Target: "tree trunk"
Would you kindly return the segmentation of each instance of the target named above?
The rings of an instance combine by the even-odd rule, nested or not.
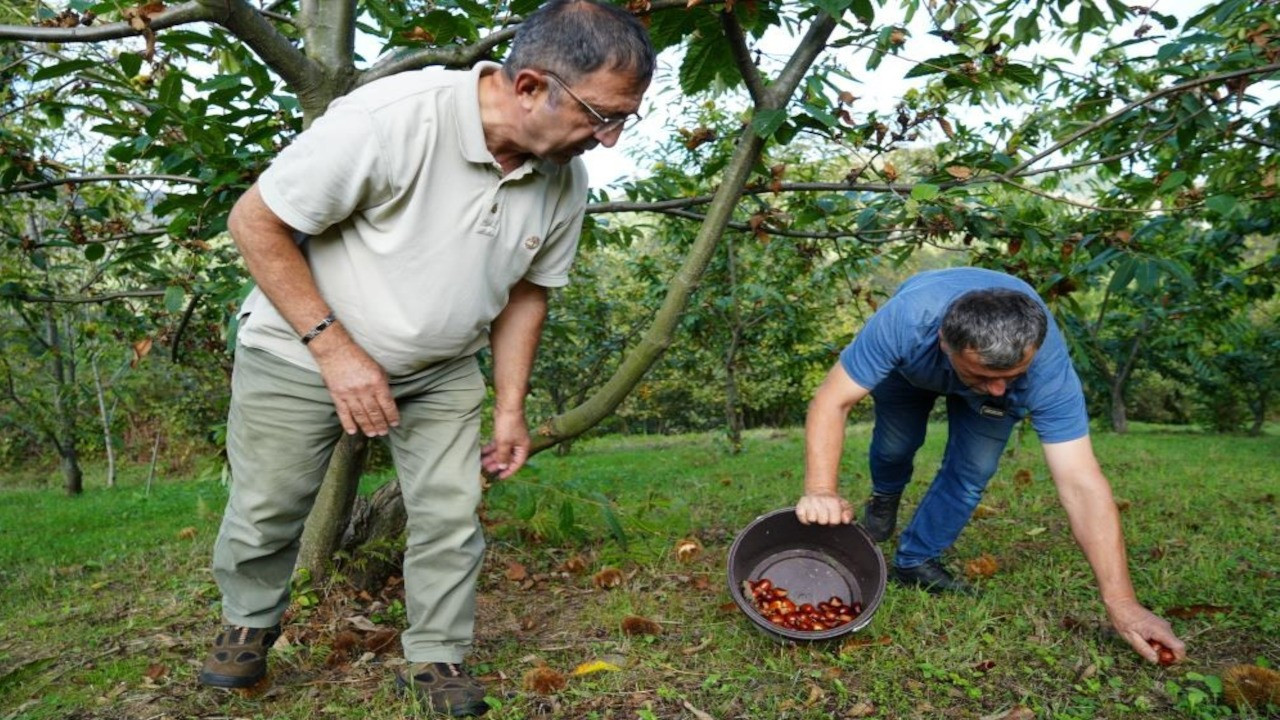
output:
[[[104,445],[107,462],[106,487],[114,488],[116,484],[115,459],[110,426],[110,416],[105,401],[105,392],[95,355],[91,360],[91,365],[94,377],[97,400],[104,433]]]
[[[77,427],[74,398],[74,365],[68,361],[68,351],[63,341],[52,304],[45,311],[46,341],[52,355],[56,422],[60,439],[57,444],[60,468],[64,483],[65,492],[71,497],[83,493],[83,474],[78,462],[78,450],[76,438]]]
[[[404,546],[398,541],[404,530],[407,517],[397,479],[382,487],[367,501],[359,498],[351,514],[351,520],[341,541],[340,547],[350,558],[344,568],[344,573],[355,587],[374,592],[380,588],[385,579],[400,569]]]
[[[313,582],[318,584],[326,577],[339,546],[356,498],[360,477],[368,454],[369,440],[362,434],[344,435],[336,447],[324,480],[305,525],[297,565],[309,571]]]
[[[728,285],[730,304],[728,316],[730,335],[725,351],[723,364],[725,375],[725,414],[726,432],[731,454],[736,455],[740,453],[742,448],[742,422],[739,390],[736,378],[736,364],[737,354],[742,334],[742,318],[737,296],[736,265],[733,238],[729,237],[725,242]]]
[[[1128,433],[1127,413],[1124,396],[1124,387],[1119,375],[1110,386],[1110,397],[1111,423],[1113,431],[1119,434]]]
[[[1256,391],[1249,405],[1253,419],[1252,424],[1248,432],[1249,435],[1255,437],[1261,436],[1266,417],[1266,412],[1268,405],[1268,393],[1260,391]]]

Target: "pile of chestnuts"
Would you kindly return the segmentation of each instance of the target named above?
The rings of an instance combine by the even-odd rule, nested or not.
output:
[[[755,608],[771,623],[785,629],[806,632],[818,632],[840,627],[851,622],[862,613],[863,608],[860,602],[847,603],[837,596],[816,605],[805,603],[798,605],[790,598],[788,590],[774,585],[767,577],[755,581],[747,580],[743,582],[744,595],[750,598]]]

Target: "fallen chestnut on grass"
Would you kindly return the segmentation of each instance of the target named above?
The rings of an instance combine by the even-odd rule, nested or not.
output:
[[[1149,640],[1149,643],[1154,650],[1156,650],[1158,657],[1158,663],[1162,666],[1170,666],[1176,662],[1176,657],[1173,651],[1158,641],[1153,640]]]
[[[787,629],[806,632],[817,632],[836,628],[851,622],[862,612],[862,604],[856,602],[848,604],[836,595],[816,605],[808,603],[797,605],[789,596],[788,590],[774,585],[767,577],[756,581],[746,580],[743,584],[744,594],[751,599],[754,606],[770,623]]]

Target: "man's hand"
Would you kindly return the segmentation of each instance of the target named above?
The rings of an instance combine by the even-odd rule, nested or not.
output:
[[[487,475],[505,480],[519,470],[528,459],[531,441],[523,412],[495,410],[494,421],[494,439],[482,449],[482,469]]]
[[[1185,645],[1173,632],[1168,622],[1148,610],[1136,601],[1129,601],[1114,607],[1108,607],[1108,614],[1114,628],[1143,658],[1153,663],[1158,662],[1158,652],[1151,646],[1150,641],[1156,641],[1173,652],[1177,662],[1185,658]]]
[[[335,326],[319,336],[310,345],[324,381],[333,399],[342,426],[349,435],[359,431],[370,437],[387,435],[389,428],[399,424],[398,409],[392,396],[385,371],[339,327]]]
[[[801,497],[796,506],[796,517],[803,524],[811,524],[815,523],[820,525],[847,524],[853,521],[854,512],[851,504],[837,493],[833,492],[811,492]]]

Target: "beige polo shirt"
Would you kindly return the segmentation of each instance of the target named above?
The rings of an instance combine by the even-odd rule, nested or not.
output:
[[[327,112],[283,151],[258,181],[266,205],[297,232],[320,292],[349,333],[393,377],[411,374],[435,362],[474,353],[487,344],[489,324],[505,308],[511,287],[522,278],[545,287],[565,286],[577,245],[587,198],[587,174],[579,158],[564,166],[533,158],[505,177],[486,146],[479,112],[478,83],[482,73],[501,71],[495,63],[482,63],[469,71],[427,70],[402,73],[371,83],[332,103]],[[244,345],[264,350],[303,367],[317,369],[311,354],[261,291],[255,288],[244,304],[238,338]]]

